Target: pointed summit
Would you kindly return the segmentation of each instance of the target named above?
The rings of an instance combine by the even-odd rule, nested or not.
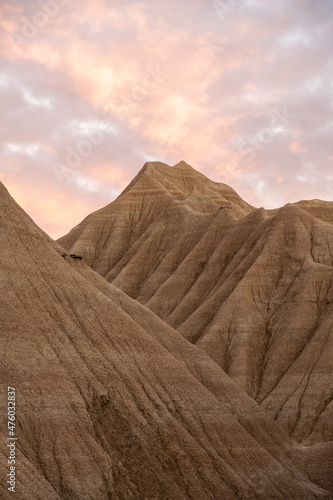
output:
[[[17,238],[17,229],[19,228],[22,233],[32,235],[39,240],[52,241],[52,239],[40,228],[37,225],[30,217],[16,202],[12,197],[6,187],[0,181],[0,233],[2,237],[2,243],[0,240],[0,250],[2,244],[5,244],[5,238],[11,238],[9,237]]]
[[[82,254],[90,266],[105,277],[124,256],[129,248],[142,237],[152,224],[156,224],[159,219],[162,225],[162,220],[169,214],[169,221],[182,218],[184,213],[192,213],[192,217],[203,215],[213,214],[222,206],[230,207],[234,216],[241,217],[251,212],[255,209],[241,199],[233,189],[223,184],[215,183],[183,161],[173,167],[161,162],[147,162],[132,181],[116,200],[89,216],[65,236],[59,239],[59,243],[74,253]]]
[[[196,170],[183,160],[182,160],[176,164],[171,168],[176,169],[180,169],[184,170],[193,171],[199,174],[200,175]]]

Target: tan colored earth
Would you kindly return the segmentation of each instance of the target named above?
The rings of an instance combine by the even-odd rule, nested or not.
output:
[[[305,445],[333,441],[333,225],[333,203],[316,200],[287,205],[277,210],[256,209],[247,204],[229,186],[213,182],[183,162],[171,167],[158,162],[146,164],[126,190],[111,204],[87,218],[59,242],[66,248],[84,256],[85,262],[114,285],[147,307],[208,355],[298,441]]]
[[[57,243],[40,230],[0,184],[1,449],[0,464],[1,476],[0,497],[33,500],[135,500],[333,499],[332,350],[333,291],[332,286],[333,212],[330,202],[303,202],[270,212],[247,205],[230,187],[212,182],[183,162],[171,168],[161,163],[148,163],[122,194],[107,207],[91,215]],[[17,483],[15,495],[7,490],[8,457],[7,386],[16,388]]]

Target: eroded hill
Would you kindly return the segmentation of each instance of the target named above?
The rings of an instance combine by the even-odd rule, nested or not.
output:
[[[43,233],[15,203],[4,188],[0,185],[1,297],[0,306],[1,328],[1,475],[6,478],[8,451],[6,445],[7,429],[5,397],[8,385],[17,388],[17,452],[18,469],[16,498],[34,500],[69,499],[73,500],[138,499],[206,499],[329,498],[331,470],[327,465],[330,448],[305,448],[299,445],[200,349],[190,343],[153,313],[107,282],[78,259],[72,257]],[[13,498],[1,481],[1,498]],[[326,472],[320,467],[324,462],[328,468]]]
[[[316,200],[287,205],[277,210],[256,209],[245,202],[228,186],[213,182],[183,162],[171,167],[158,162],[146,164],[133,181],[114,202],[90,216],[59,241],[67,250],[84,256],[85,262],[114,285],[158,315],[162,320],[204,351],[298,441],[305,445],[333,441],[333,345],[332,341],[333,303],[333,203]]]

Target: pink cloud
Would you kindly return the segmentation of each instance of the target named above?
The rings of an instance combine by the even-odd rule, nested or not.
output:
[[[332,61],[330,48],[333,40],[331,26],[333,14],[328,2],[295,1],[267,2],[241,2],[221,20],[212,3],[201,0],[181,2],[124,1],[52,0],[59,7],[43,27],[33,25],[42,7],[26,0],[3,1],[0,7],[0,37],[2,52],[0,84],[2,110],[0,175],[17,199],[41,226],[53,236],[59,236],[89,213],[111,201],[131,180],[147,159],[157,159],[173,164],[183,159],[216,181],[227,182],[253,205],[271,207],[301,198],[333,198],[330,186],[332,166]],[[36,33],[27,40],[15,41],[17,37],[22,37],[31,24]],[[80,158],[68,163],[69,151]],[[291,119],[276,119],[277,112],[286,116]]]

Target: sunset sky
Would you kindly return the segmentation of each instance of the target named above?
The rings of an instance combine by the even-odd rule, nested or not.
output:
[[[64,234],[91,212],[108,204],[122,191],[147,160],[160,160],[172,165],[183,159],[213,180],[231,185],[247,201],[257,206],[272,208],[305,198],[333,199],[333,0],[158,0],[129,1],[125,0],[2,0],[0,6],[0,33],[1,145],[0,178],[17,201],[43,229],[55,238]]]

